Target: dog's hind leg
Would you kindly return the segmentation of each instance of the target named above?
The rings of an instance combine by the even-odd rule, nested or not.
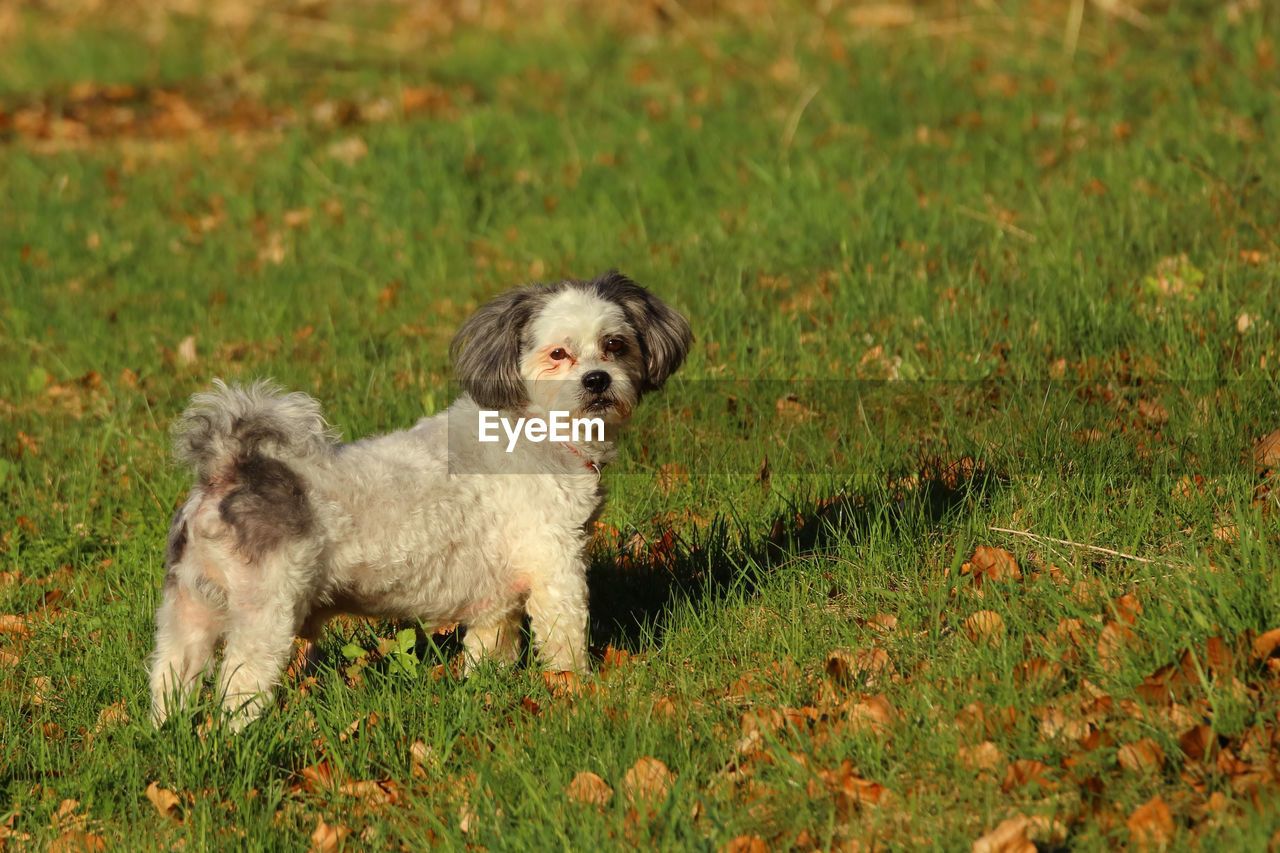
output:
[[[152,718],[155,725],[160,726],[172,711],[178,711],[188,704],[210,659],[224,624],[222,614],[201,603],[174,579],[167,583],[157,615],[156,646],[150,661],[150,681]]]
[[[230,604],[231,621],[229,626],[219,682],[223,708],[231,718],[231,729],[238,731],[258,717],[271,701],[271,695],[292,654],[296,623],[293,598],[261,594],[263,590],[254,590],[252,594],[235,595]]]

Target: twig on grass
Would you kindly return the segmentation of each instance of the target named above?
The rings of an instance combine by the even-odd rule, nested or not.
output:
[[[1174,563],[1146,558],[1112,549],[1099,546],[1035,534],[1025,531],[987,525],[989,530],[1023,537],[1035,541],[1048,542],[1091,551],[1151,565],[1158,565],[1176,568],[1192,568],[1185,564]]]

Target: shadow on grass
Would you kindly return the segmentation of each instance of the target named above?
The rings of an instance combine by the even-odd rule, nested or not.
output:
[[[766,577],[807,557],[828,554],[864,538],[875,527],[902,535],[935,525],[951,515],[985,503],[1006,479],[966,457],[958,461],[925,460],[916,474],[890,482],[888,487],[875,493],[842,492],[819,498],[792,498],[790,511],[769,521],[765,531],[723,516],[683,536],[670,527],[651,540],[612,543],[594,548],[588,573],[591,652],[597,664],[609,646],[639,652],[660,643],[674,610],[683,603],[699,608],[712,607],[729,596],[754,596]],[[445,668],[456,678],[460,671],[461,631],[433,635],[420,630],[413,652],[428,667]],[[369,649],[371,671],[383,672],[389,663],[377,646],[388,644],[385,627],[350,631],[346,635]],[[532,666],[528,617],[523,624],[520,667]],[[323,656],[326,665],[340,672],[351,664],[333,647]],[[396,622],[397,629],[413,626],[412,622]]]
[[[753,596],[768,575],[810,556],[822,555],[861,540],[875,527],[904,535],[923,526],[933,526],[955,513],[986,503],[1006,479],[967,458],[947,463],[934,459],[925,461],[916,475],[895,482],[876,494],[843,492],[816,499],[794,499],[789,512],[773,519],[764,534],[722,516],[684,540],[671,529],[639,547],[627,545],[596,549],[589,574],[592,650],[614,646],[638,652],[651,642],[660,641],[675,608],[682,603],[700,608],[709,607],[731,595]]]

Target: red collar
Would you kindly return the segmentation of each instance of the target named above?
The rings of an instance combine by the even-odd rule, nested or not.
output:
[[[561,445],[577,456],[584,462],[584,467],[596,474],[597,477],[601,476],[602,466],[586,457],[584,454],[571,444],[565,442]]]

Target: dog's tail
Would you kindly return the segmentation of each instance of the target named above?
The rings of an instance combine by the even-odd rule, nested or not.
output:
[[[250,458],[301,459],[329,453],[337,440],[335,432],[325,421],[318,402],[302,392],[286,393],[271,380],[262,380],[248,386],[229,386],[215,378],[213,390],[194,395],[190,405],[173,428],[174,455],[179,462],[192,468],[198,479],[206,483],[232,474],[239,465]]]

